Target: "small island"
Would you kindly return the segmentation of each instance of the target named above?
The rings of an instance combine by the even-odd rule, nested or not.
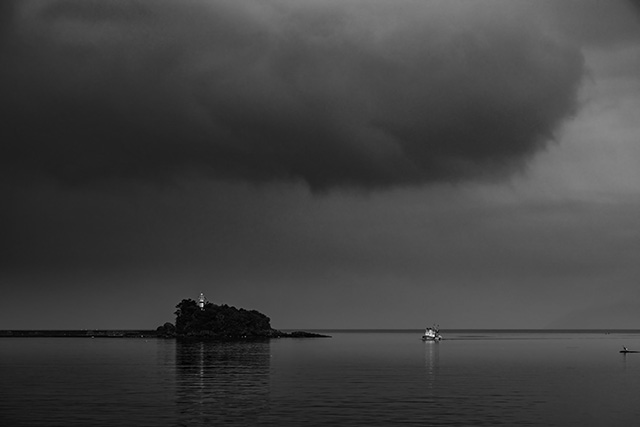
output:
[[[183,299],[177,306],[175,324],[168,322],[154,330],[124,330],[116,329],[102,330],[92,329],[70,330],[0,330],[0,337],[29,338],[55,337],[66,338],[159,338],[213,340],[250,340],[280,338],[317,338],[330,336],[301,331],[284,332],[271,328],[269,317],[255,310],[247,310],[226,305],[217,305],[206,301],[202,292],[197,302],[191,299]]]
[[[192,299],[183,299],[176,307],[175,313],[176,317],[175,325],[168,322],[157,328],[158,336],[167,338],[221,340],[248,340],[278,338],[306,338],[329,337],[325,335],[301,331],[283,332],[272,328],[270,324],[270,318],[255,310],[247,310],[226,305],[217,305],[207,301],[201,292],[198,302]]]

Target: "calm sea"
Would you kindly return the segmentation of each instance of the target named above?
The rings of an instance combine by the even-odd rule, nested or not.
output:
[[[623,345],[640,351],[640,331],[475,331],[442,331],[445,339],[438,343],[420,341],[420,331],[324,331],[334,337],[329,339],[280,339],[267,342],[213,343],[184,343],[163,339],[102,338],[0,338],[0,426],[222,426],[245,425],[289,426],[382,426],[405,425],[436,426],[526,426],[627,426],[640,424],[640,354],[619,354]]]

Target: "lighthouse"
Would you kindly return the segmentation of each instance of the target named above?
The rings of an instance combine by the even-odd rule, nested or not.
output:
[[[206,299],[203,293],[201,291],[199,298],[198,305],[201,310],[204,310],[205,306]]]

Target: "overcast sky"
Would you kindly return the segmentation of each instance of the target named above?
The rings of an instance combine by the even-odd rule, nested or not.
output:
[[[211,302],[259,310],[269,315],[275,328],[420,328],[436,322],[444,328],[640,328],[640,6],[634,1],[278,0],[110,0],[0,1],[0,329],[153,328],[173,318],[176,303],[204,292]]]

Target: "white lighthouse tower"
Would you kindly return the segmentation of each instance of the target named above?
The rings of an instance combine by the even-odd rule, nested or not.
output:
[[[206,301],[206,299],[203,293],[201,291],[199,298],[198,305],[201,310],[204,310],[205,305]]]

